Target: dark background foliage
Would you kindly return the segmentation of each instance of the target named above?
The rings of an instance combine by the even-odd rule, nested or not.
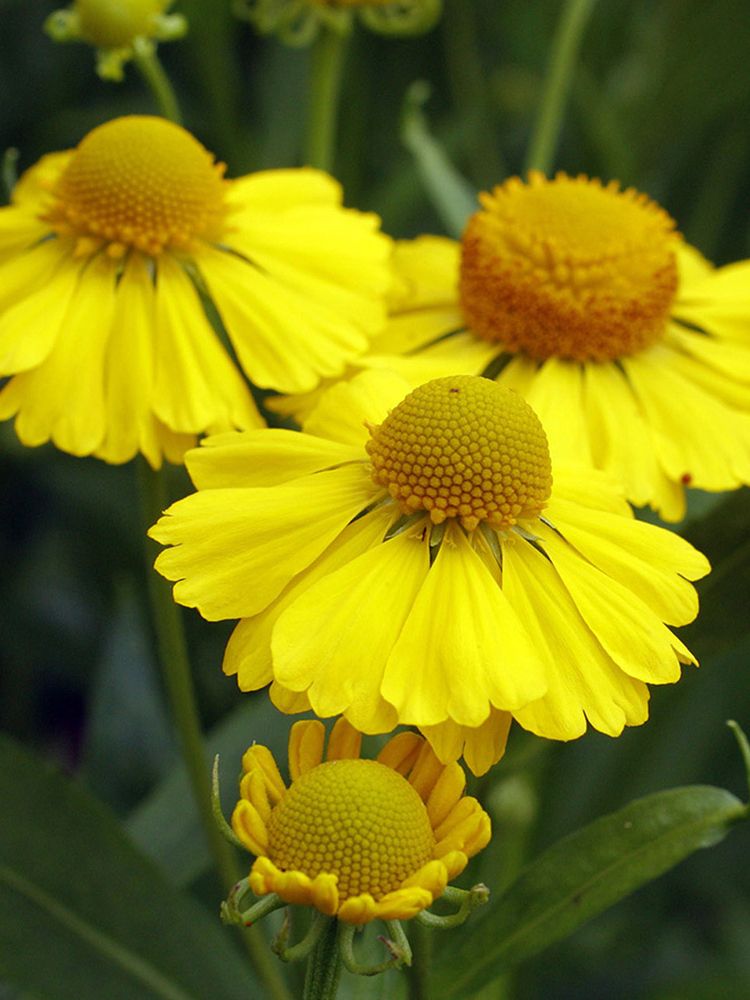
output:
[[[214,899],[195,848],[165,834],[165,810],[187,810],[170,777],[176,757],[146,622],[144,569],[134,471],[59,454],[53,448],[23,449],[6,423],[0,436],[0,728],[66,767],[119,814],[168,870],[202,897]],[[750,255],[750,12],[746,0],[601,0],[593,14],[577,69],[557,159],[559,169],[621,179],[653,195],[673,214],[685,236],[718,264]],[[543,846],[638,795],[683,783],[712,782],[743,794],[742,768],[725,718],[750,723],[750,630],[746,601],[750,579],[750,512],[746,492],[726,498],[695,498],[685,530],[716,566],[702,590],[703,616],[686,633],[703,662],[676,687],[655,692],[651,722],[615,741],[593,734],[571,745],[544,745],[517,731],[507,758],[483,784],[495,818],[496,838],[479,868],[486,882],[500,884]],[[418,78],[433,87],[426,111],[432,132],[473,188],[486,187],[521,169],[560,4],[554,0],[447,0],[443,22],[423,39],[390,41],[357,31],[347,68],[336,169],[351,205],[379,212],[395,237],[443,230],[399,133],[405,90]],[[746,835],[736,835],[710,852],[700,853],[486,991],[487,998],[702,1000],[750,998],[750,881]],[[256,36],[217,0],[182,0],[176,6],[192,23],[188,38],[160,49],[184,105],[186,124],[238,175],[251,169],[300,164],[308,55]],[[90,127],[118,114],[156,110],[131,66],[122,85],[101,82],[93,73],[93,54],[82,45],[56,46],[40,32],[52,5],[41,0],[0,0],[0,149],[16,147],[23,169],[45,152],[74,145]],[[288,720],[273,720],[263,699],[240,695],[218,668],[229,627],[186,614],[205,725],[220,730],[231,753],[256,738],[283,744]],[[189,489],[181,471],[174,470],[174,495]]]

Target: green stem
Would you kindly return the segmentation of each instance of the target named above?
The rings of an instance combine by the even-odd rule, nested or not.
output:
[[[162,116],[169,120],[178,124],[182,124],[182,118],[177,97],[169,79],[158,57],[155,44],[149,40],[137,38],[133,46],[133,59],[145,82],[151,91]]]
[[[322,25],[312,48],[310,75],[308,116],[305,158],[308,165],[327,171],[332,171],[335,153],[335,138],[344,62],[349,33],[343,32]]]
[[[330,918],[308,962],[303,995],[303,1000],[335,1000],[338,989],[342,966],[338,938],[338,921],[334,918]]]
[[[233,849],[224,839],[214,819],[211,798],[211,785],[208,765],[180,610],[173,600],[170,585],[151,568],[158,548],[150,539],[146,539],[148,587],[160,663],[184,764],[186,768],[202,827],[217,869],[223,894],[239,880],[240,872]],[[276,1000],[290,1000],[289,993],[258,929],[253,927],[241,932],[254,972],[268,989],[268,996]],[[138,458],[138,469],[144,532],[155,522],[170,502],[164,470],[153,471],[143,459]]]
[[[562,114],[574,73],[577,56],[585,29],[596,0],[566,0],[553,40],[551,57],[535,125],[525,165],[525,172],[534,169],[547,174],[551,167],[562,123]]]
[[[409,986],[409,1000],[429,1000],[430,996],[429,978],[432,961],[432,941],[431,930],[413,920],[410,926],[410,942],[412,950],[412,963],[406,970]]]

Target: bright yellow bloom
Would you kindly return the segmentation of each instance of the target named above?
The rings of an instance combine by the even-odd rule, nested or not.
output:
[[[312,42],[322,28],[342,33],[349,32],[355,13],[364,26],[375,32],[388,35],[410,35],[423,33],[433,27],[441,13],[443,0],[235,0],[234,9],[238,16],[251,22],[261,34],[276,34],[286,45],[303,46]]]
[[[698,613],[693,581],[709,571],[704,557],[672,532],[638,521],[606,476],[595,470],[551,466],[542,424],[522,397],[488,379],[463,375],[434,380],[409,393],[409,383],[391,372],[366,371],[326,392],[300,432],[275,429],[216,436],[186,457],[187,467],[199,492],[173,505],[150,533],[169,547],[157,558],[157,570],[175,583],[174,598],[210,619],[241,618],[225,653],[224,669],[247,691],[272,683],[271,696],[281,711],[296,712],[311,708],[320,718],[342,714],[361,732],[389,732],[399,723],[419,726],[443,762],[464,756],[474,773],[482,773],[501,756],[511,717],[539,736],[566,740],[581,736],[588,724],[612,736],[648,718],[648,683],[673,683],[693,656],[665,625],[683,625]]]
[[[123,75],[123,64],[133,57],[135,47],[139,45],[147,49],[157,41],[173,40],[182,36],[187,29],[187,21],[179,14],[166,14],[173,0],[75,0],[71,7],[53,12],[45,23],[45,30],[56,42],[79,41],[88,43],[97,49],[97,72],[103,79],[120,80]]]
[[[275,893],[288,903],[308,905],[350,924],[410,919],[442,895],[447,885],[491,839],[490,819],[475,798],[464,796],[465,776],[459,764],[441,765],[427,743],[415,733],[403,732],[392,738],[374,760],[360,759],[361,734],[341,718],[332,729],[323,763],[325,728],[320,721],[297,722],[291,729],[289,743],[290,786],[286,787],[270,750],[255,744],[245,752],[239,799],[231,820],[235,834],[256,857],[248,882],[257,896]]]
[[[52,440],[59,448],[77,455],[94,454],[112,463],[125,462],[140,450],[155,467],[164,455],[176,462],[201,432],[263,425],[246,382],[207,317],[200,298],[209,298],[219,313],[240,366],[256,386],[293,391],[312,389],[322,377],[339,374],[348,360],[362,351],[383,320],[382,297],[389,284],[389,240],[377,232],[376,217],[341,208],[341,189],[328,175],[309,169],[266,171],[227,181],[222,166],[185,130],[159,117],[119,117],[91,131],[74,151],[47,155],[18,182],[12,206],[0,210],[0,376],[13,376],[0,392],[0,420],[16,415],[16,430],[23,444],[33,446]]]
[[[429,378],[460,372],[484,374],[521,393],[538,413],[547,431],[553,459],[567,464],[582,463],[602,469],[624,484],[628,499],[637,506],[651,505],[668,521],[685,516],[684,486],[720,492],[750,482],[750,260],[716,269],[679,238],[668,215],[644,196],[595,181],[558,175],[553,181],[532,173],[526,185],[515,177],[481,198],[483,208],[470,220],[461,243],[431,236],[400,245],[395,257],[404,287],[393,303],[391,322],[356,366],[386,367],[401,373],[414,387]],[[305,414],[311,399],[279,400],[274,408]]]

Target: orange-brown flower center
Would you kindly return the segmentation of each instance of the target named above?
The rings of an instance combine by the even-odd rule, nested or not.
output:
[[[470,219],[462,240],[460,297],[467,324],[478,336],[502,344],[509,352],[522,352],[536,359],[612,360],[646,348],[663,334],[677,287],[674,222],[658,205],[631,189],[621,191],[615,183],[604,186],[597,180],[559,175],[552,181],[533,171],[527,184],[514,177],[481,198],[483,208]]]

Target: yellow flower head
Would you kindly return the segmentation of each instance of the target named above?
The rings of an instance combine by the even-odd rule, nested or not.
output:
[[[13,376],[0,392],[0,420],[16,415],[16,431],[24,444],[37,445],[49,440],[75,455],[94,454],[110,462],[125,462],[140,450],[155,467],[165,455],[174,462],[205,431],[263,426],[247,384],[207,318],[200,296],[211,298],[245,375],[259,387],[307,391],[322,378],[339,373],[383,323],[383,297],[389,283],[389,241],[377,231],[376,218],[341,208],[341,189],[328,175],[310,169],[266,171],[226,181],[223,167],[187,130],[158,117],[130,116],[113,120],[91,131],[73,151],[48,155],[19,180],[12,205],[0,211],[0,377]]]
[[[440,16],[442,8],[442,0],[235,0],[234,8],[238,17],[249,20],[261,34],[276,34],[284,43],[295,46],[303,46],[312,42],[322,28],[343,33],[350,31],[353,17],[357,15],[364,26],[377,33],[398,36],[420,34],[432,28]]]
[[[103,79],[120,80],[123,74],[123,64],[131,58],[137,45],[150,46],[155,41],[165,41],[182,37],[187,29],[187,21],[179,14],[168,15],[166,12],[174,0],[76,0],[70,8],[54,12],[45,22],[45,30],[56,41],[83,41],[97,48],[97,71]]]
[[[551,180],[533,172],[526,183],[514,177],[481,198],[482,207],[469,221],[461,243],[428,236],[398,245],[395,258],[401,286],[392,301],[391,320],[349,372],[365,367],[392,368],[415,386],[431,378],[462,372],[485,375],[525,396],[546,428],[553,461],[602,469],[624,485],[628,499],[637,506],[651,505],[667,520],[679,520],[685,513],[685,485],[719,492],[750,481],[750,261],[715,269],[680,238],[670,217],[644,195],[594,180],[560,174]],[[314,402],[314,395],[274,401],[273,408],[304,417]]]
[[[583,734],[588,724],[613,736],[648,717],[648,683],[673,683],[693,656],[666,626],[685,624],[697,613],[697,596],[689,582],[708,572],[707,560],[676,534],[636,520],[610,480],[600,472],[550,463],[544,428],[529,405],[513,391],[490,380],[468,375],[443,377],[412,390],[400,375],[368,370],[326,392],[300,432],[268,429],[214,437],[187,456],[187,466],[199,492],[173,505],[150,533],[169,548],[158,557],[156,568],[175,584],[174,598],[210,619],[241,618],[225,653],[224,669],[247,691],[272,683],[271,698],[286,713],[312,709],[320,718],[343,714],[359,731],[388,732],[401,723],[419,727],[444,763],[463,755],[475,774],[484,772],[501,756],[511,718],[540,736],[568,740]]]
[[[465,776],[459,764],[441,765],[427,743],[415,733],[404,732],[392,738],[375,760],[360,759],[361,735],[341,718],[332,730],[323,762],[325,728],[320,721],[298,722],[292,728],[289,741],[289,764],[291,784],[287,787],[268,748],[253,744],[244,755],[239,801],[232,816],[233,831],[256,858],[247,883],[258,897],[273,893],[288,903],[308,905],[349,924],[364,924],[376,919],[389,921],[412,918],[444,893],[447,883],[463,871],[469,859],[485,847],[491,836],[490,819],[475,799],[464,796]]]

